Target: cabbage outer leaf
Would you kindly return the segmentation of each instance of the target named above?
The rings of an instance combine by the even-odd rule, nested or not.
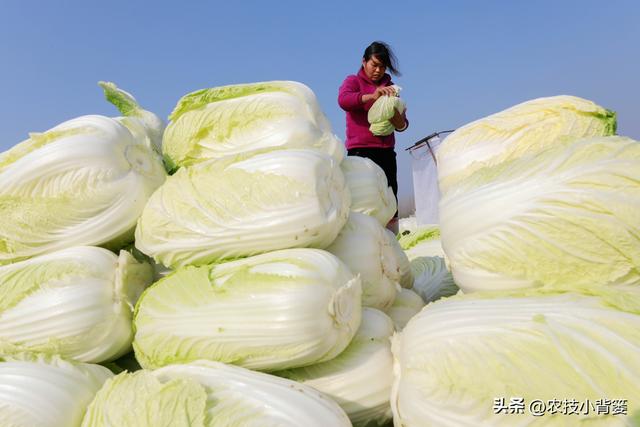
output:
[[[560,285],[564,283],[609,285],[614,284],[640,284],[640,143],[625,137],[602,137],[571,141],[549,149],[537,155],[516,160],[480,170],[458,185],[456,190],[444,195],[440,203],[442,243],[455,281],[463,291],[486,290]]]
[[[615,134],[617,124],[616,114],[588,100],[573,96],[561,95],[530,100],[465,125],[448,136],[439,148],[437,153],[439,189],[444,194],[467,177],[479,169],[524,156],[528,153],[535,153],[567,140],[586,137],[609,136]]]
[[[82,427],[222,427],[226,426],[269,427],[303,426],[314,427],[334,426],[341,427],[351,426],[347,417],[335,402],[308,386],[274,376],[216,362],[200,360],[185,364],[170,365],[153,371],[143,370],[132,374],[122,373],[106,384],[91,405],[83,422]]]
[[[171,268],[187,265],[201,265],[220,260],[254,255],[274,250],[299,247],[325,248],[333,241],[347,220],[350,203],[350,196],[339,167],[334,160],[326,155],[309,150],[281,150],[255,156],[239,162],[220,161],[180,169],[151,197],[140,218],[136,232],[136,247],[160,263]]]
[[[330,123],[320,108],[314,93],[304,84],[291,81],[271,81],[218,87],[196,91],[181,98],[170,117],[171,122],[164,133],[163,147],[166,164],[172,169],[231,156],[239,158],[277,149],[307,148],[330,154],[338,163],[343,159],[345,152],[342,142],[332,133]]]
[[[3,426],[14,427],[79,427],[86,409],[100,388],[113,374],[107,369],[101,366],[64,360],[58,356],[30,353],[18,353],[0,357],[0,417]]]

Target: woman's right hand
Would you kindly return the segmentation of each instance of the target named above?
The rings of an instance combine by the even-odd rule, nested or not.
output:
[[[375,97],[374,100],[376,100],[381,96],[387,95],[388,96],[395,96],[396,94],[395,89],[390,86],[381,87],[377,87],[375,92],[374,93]]]
[[[395,96],[396,93],[393,87],[387,86],[381,86],[377,87],[373,94],[362,95],[362,102],[365,103],[369,101],[375,101],[382,96],[386,95],[389,96]]]

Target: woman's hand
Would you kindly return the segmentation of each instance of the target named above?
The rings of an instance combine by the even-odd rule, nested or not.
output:
[[[406,122],[404,116],[396,109],[394,109],[394,116],[390,119],[389,120],[396,130],[400,129],[404,130],[406,126]]]
[[[395,89],[389,86],[381,86],[376,88],[375,92],[371,94],[362,95],[362,103],[366,103],[370,101],[375,101],[380,97],[385,95],[390,96],[395,96],[396,94]]]
[[[390,96],[395,96],[396,92],[394,88],[390,86],[387,86],[383,87],[377,87],[375,93],[374,91],[375,99],[377,99],[381,96],[385,95]]]

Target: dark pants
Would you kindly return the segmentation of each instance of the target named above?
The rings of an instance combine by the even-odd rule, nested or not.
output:
[[[356,156],[368,158],[381,167],[385,174],[389,185],[392,189],[397,203],[397,193],[398,189],[397,176],[397,169],[396,154],[393,148],[354,148],[346,150],[349,156]],[[398,217],[398,211],[396,211],[394,217]]]

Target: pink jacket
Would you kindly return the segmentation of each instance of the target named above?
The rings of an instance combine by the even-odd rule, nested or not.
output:
[[[342,109],[346,111],[346,140],[345,142],[347,149],[358,148],[394,148],[395,144],[395,138],[394,133],[387,136],[374,136],[369,129],[370,125],[367,118],[367,113],[375,101],[370,101],[364,104],[361,101],[361,95],[370,94],[374,92],[378,86],[388,86],[393,84],[389,75],[385,74],[377,84],[372,81],[367,77],[362,68],[361,67],[357,75],[348,75],[339,89],[338,99],[338,103]]]

